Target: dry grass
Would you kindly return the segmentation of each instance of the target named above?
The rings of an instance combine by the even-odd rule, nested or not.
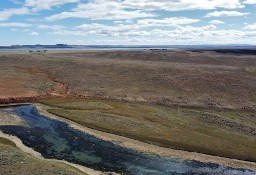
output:
[[[180,104],[178,105],[192,106],[226,108],[256,109],[256,77],[253,69],[256,65],[255,56],[227,55],[208,52],[197,53],[182,50],[178,51],[98,51],[58,53],[31,54],[23,53],[8,54],[0,53],[0,79],[6,77],[19,79],[24,82],[14,81],[13,86],[8,85],[13,92],[21,93],[23,96],[28,95],[32,92],[41,95],[53,90],[54,95],[61,88],[54,88],[56,81],[61,82],[68,87],[68,93],[59,93],[65,95],[69,94],[81,97],[92,97],[114,99],[130,101],[144,101],[167,105]],[[4,95],[7,87],[0,94]],[[12,96],[11,92],[7,96]]]

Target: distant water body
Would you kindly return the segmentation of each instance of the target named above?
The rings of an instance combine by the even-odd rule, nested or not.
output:
[[[99,50],[138,50],[161,49],[167,49],[169,50],[174,48],[164,48],[158,47],[160,48],[154,47],[120,47],[90,47],[86,48],[86,47],[84,48],[36,48],[28,49],[30,48],[18,49],[0,49],[0,53],[23,53],[27,52],[32,51],[35,53],[38,51],[43,52],[45,49],[47,52],[62,51],[82,51]]]
[[[250,170],[233,168],[210,163],[204,163],[196,161],[186,161],[182,160],[150,155],[139,152],[119,146],[110,142],[105,141],[83,132],[81,132],[60,121],[54,120],[39,114],[33,105],[26,105],[22,106],[9,108],[12,110],[0,109],[0,110],[9,113],[17,115],[26,122],[26,126],[0,126],[0,130],[4,133],[14,135],[21,139],[24,144],[41,153],[46,158],[52,158],[66,161],[82,165],[87,167],[106,172],[115,172],[130,175],[255,175],[256,172]]]

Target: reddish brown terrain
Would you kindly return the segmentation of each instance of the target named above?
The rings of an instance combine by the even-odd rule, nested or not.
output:
[[[160,104],[171,105],[242,109],[248,109],[252,110],[256,109],[256,59],[255,55],[246,55],[237,53],[218,53],[214,51],[160,50],[146,50],[142,51],[96,51],[74,52],[38,53],[0,53],[0,95],[1,103],[8,101],[14,102],[31,100],[30,98],[48,97],[57,96],[73,96],[122,100],[150,102]]]

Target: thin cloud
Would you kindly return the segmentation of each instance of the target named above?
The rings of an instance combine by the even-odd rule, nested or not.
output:
[[[44,24],[36,26],[36,27],[40,29],[45,29],[56,30],[60,30],[66,28],[64,26],[56,25],[42,25]]]
[[[216,24],[214,25],[220,24],[224,24],[226,23],[220,20],[212,20],[208,23],[211,24]]]
[[[29,35],[34,36],[38,36],[40,34],[37,32],[32,32],[30,33],[29,34]]]
[[[25,6],[30,7],[31,7],[33,11],[48,10],[49,10],[53,7],[55,6],[59,6],[69,3],[75,3],[81,1],[79,0],[25,0]]]
[[[199,19],[194,19],[182,17],[176,18],[178,17],[174,17],[172,18],[156,19],[146,19],[138,20],[138,25],[144,26],[144,27],[161,26],[174,26],[186,24],[196,23],[200,21]]]
[[[242,3],[247,4],[251,5],[256,4],[256,0],[247,0]]]
[[[0,12],[0,21],[4,21],[7,20],[13,16],[21,15],[25,15],[30,13],[28,8],[24,7],[22,8],[17,8],[5,9],[1,11]]]
[[[246,30],[256,30],[256,23],[254,24],[250,24],[244,27],[243,29]]]
[[[31,27],[32,25],[33,24],[23,23],[0,23],[0,27]]]
[[[137,9],[141,9],[151,11],[160,10],[171,11],[192,10],[209,10],[219,8],[231,9],[244,8],[244,7],[243,3],[242,5],[239,0],[196,0],[192,1],[186,0],[172,0],[168,1],[160,0],[139,0],[141,1],[135,0],[125,0],[121,3],[126,7]]]
[[[87,3],[83,3],[79,4],[76,8],[71,11],[67,11],[47,17],[46,16],[46,20],[50,21],[54,21],[69,18],[82,18],[96,20],[120,20],[131,19],[152,17],[156,16],[155,11],[163,10],[168,11],[194,10],[208,10],[215,9],[219,8],[230,9],[244,8],[245,6],[241,4],[239,0],[199,0],[195,1],[181,0],[170,1],[154,0],[139,0],[141,1],[133,0],[125,0],[121,1],[111,0],[107,1],[101,0],[94,0]],[[32,0],[30,1],[36,1]]]
[[[133,36],[143,35],[143,36],[148,35],[150,34],[146,31],[142,31],[142,29],[153,27],[155,28],[164,27],[172,27],[189,24],[195,23],[201,21],[198,19],[194,19],[181,17],[179,18],[174,17],[174,18],[154,19],[146,19],[138,20],[137,23],[131,24],[122,24],[124,23],[112,25],[107,25],[96,23],[80,25],[74,28],[79,29],[87,32],[87,34],[97,34],[111,36],[128,36],[126,35]],[[85,34],[84,32],[80,34]]]
[[[123,20],[141,18],[150,17],[154,17],[155,15],[156,14],[146,13],[140,10],[127,10],[123,7],[121,3],[116,1],[110,1],[104,2],[101,0],[95,0],[95,1],[84,4],[79,4],[76,8],[69,12],[64,12],[50,16],[45,18],[47,21],[54,21],[69,18],[80,18],[96,20]]]
[[[18,5],[22,4],[22,2],[18,0],[8,0],[11,2]]]
[[[237,11],[215,11],[210,13],[209,13],[204,17],[231,17],[244,16],[249,14],[251,13],[244,13]]]

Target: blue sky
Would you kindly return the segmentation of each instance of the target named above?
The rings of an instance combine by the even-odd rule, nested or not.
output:
[[[0,9],[0,45],[31,44],[53,44],[60,43],[84,45],[94,44],[99,45],[99,44],[144,45],[152,45],[199,44],[256,44],[256,0],[1,0]]]

